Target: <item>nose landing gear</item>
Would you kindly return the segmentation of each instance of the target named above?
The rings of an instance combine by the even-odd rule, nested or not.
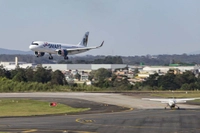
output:
[[[49,55],[49,60],[52,60],[53,58],[53,57],[50,53]]]

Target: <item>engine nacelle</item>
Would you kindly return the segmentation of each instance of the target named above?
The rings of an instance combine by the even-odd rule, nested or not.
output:
[[[57,55],[67,57],[68,53],[68,51],[64,49],[60,50],[58,50],[57,53]]]
[[[175,102],[173,101],[171,101],[168,103],[170,107],[175,107]]]
[[[35,56],[40,57],[44,56],[45,54],[45,52],[39,52],[35,51]]]

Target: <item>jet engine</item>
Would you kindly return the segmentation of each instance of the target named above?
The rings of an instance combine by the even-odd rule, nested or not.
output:
[[[35,56],[37,57],[41,57],[45,55],[45,52],[39,52],[35,51]]]
[[[59,56],[64,56],[65,58],[68,54],[68,51],[64,49],[62,50],[58,50],[57,53]]]
[[[57,55],[62,56],[64,56],[64,59],[68,59],[68,58],[67,54],[68,56],[68,51],[64,49],[60,50],[57,51]]]

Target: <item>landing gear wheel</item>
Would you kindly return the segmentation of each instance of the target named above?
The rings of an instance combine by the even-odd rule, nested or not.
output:
[[[68,56],[67,56],[63,58],[66,60],[68,60]]]
[[[52,60],[54,58],[51,56],[49,56],[49,60]]]

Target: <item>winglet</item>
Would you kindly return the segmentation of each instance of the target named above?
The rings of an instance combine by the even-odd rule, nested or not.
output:
[[[98,45],[96,48],[99,48],[103,46],[104,42],[104,40],[99,47]]]

